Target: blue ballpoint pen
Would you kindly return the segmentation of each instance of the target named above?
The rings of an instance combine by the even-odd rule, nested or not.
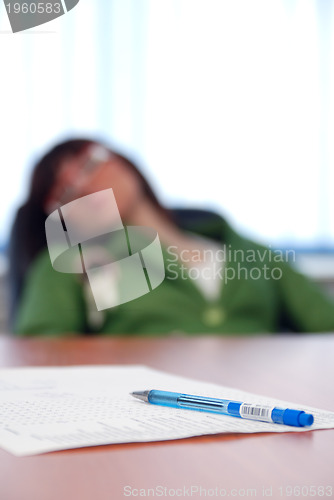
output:
[[[169,392],[157,390],[147,390],[145,391],[136,391],[131,393],[132,396],[149,403],[159,405],[171,407],[211,412],[237,417],[299,427],[309,426],[313,424],[314,420],[313,415],[300,410],[268,406],[251,403],[244,403],[235,401],[190,395],[179,393]]]

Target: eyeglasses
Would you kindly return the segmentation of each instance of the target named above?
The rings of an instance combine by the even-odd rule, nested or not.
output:
[[[61,205],[67,202],[72,199],[74,194],[80,191],[81,186],[86,182],[88,177],[94,173],[96,173],[101,166],[112,159],[113,155],[108,149],[101,145],[96,144],[90,147],[88,156],[84,162],[76,179],[74,183],[66,186],[61,196],[58,201],[59,205]]]
[[[95,145],[90,148],[90,153],[88,158],[84,164],[82,173],[90,173],[95,170],[97,166],[101,165],[101,163],[104,163],[111,159],[112,155],[111,152],[101,145]]]

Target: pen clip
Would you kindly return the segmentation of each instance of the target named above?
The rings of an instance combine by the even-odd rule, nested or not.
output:
[[[184,407],[195,408],[205,409],[217,411],[227,411],[228,402],[225,403],[223,400],[212,399],[192,396],[183,395],[177,398],[177,402],[180,406]]]

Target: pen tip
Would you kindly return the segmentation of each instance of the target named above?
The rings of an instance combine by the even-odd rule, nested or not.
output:
[[[147,391],[134,391],[130,393],[132,396],[143,401],[148,402],[148,395],[150,391],[146,390]]]

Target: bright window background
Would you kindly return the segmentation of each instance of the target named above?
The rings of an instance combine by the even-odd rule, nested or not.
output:
[[[33,162],[51,145],[69,136],[91,135],[104,138],[139,160],[161,198],[168,205],[207,207],[223,213],[236,228],[258,240],[275,245],[322,246],[334,245],[334,47],[334,10],[332,1],[316,0],[81,0],[75,9],[54,21],[26,32],[11,34],[4,6],[0,5],[1,108],[0,241],[5,244],[15,209],[24,199]]]

